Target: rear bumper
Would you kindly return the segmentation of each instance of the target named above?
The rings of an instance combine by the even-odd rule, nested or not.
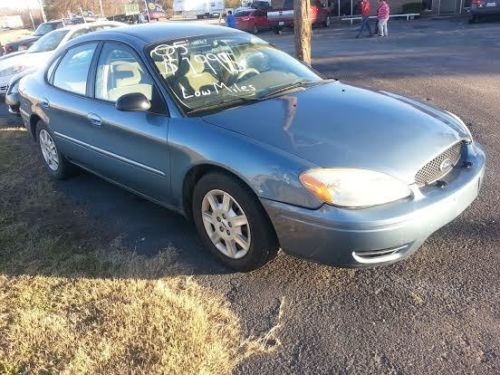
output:
[[[496,15],[500,14],[500,0],[496,0],[497,6],[493,7],[488,7],[484,6],[480,7],[476,5],[473,4],[470,9],[470,13],[473,15]]]
[[[442,189],[432,185],[421,190],[417,189],[414,199],[366,209],[352,210],[325,205],[315,211],[268,200],[261,200],[273,223],[281,246],[285,252],[301,257],[327,264],[348,267],[363,267],[390,264],[402,259],[416,251],[431,234],[454,219],[474,201],[478,194],[484,174],[485,155],[478,144],[469,145],[466,160],[473,164],[468,168],[457,167],[446,178],[447,185]]]

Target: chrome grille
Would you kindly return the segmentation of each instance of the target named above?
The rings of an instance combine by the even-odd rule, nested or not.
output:
[[[437,181],[447,175],[460,160],[462,152],[463,142],[458,142],[433,159],[421,168],[417,173],[415,177],[415,180],[418,185],[425,185]]]

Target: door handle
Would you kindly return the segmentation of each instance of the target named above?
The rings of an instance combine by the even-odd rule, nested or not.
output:
[[[100,126],[102,125],[102,121],[101,117],[93,113],[89,113],[88,115],[87,113],[87,118],[90,123],[95,126]]]
[[[44,98],[42,98],[40,102],[40,106],[46,109],[48,109],[50,107],[50,103],[49,103],[48,99]]]

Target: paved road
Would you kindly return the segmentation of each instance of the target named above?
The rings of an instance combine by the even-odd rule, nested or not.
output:
[[[390,38],[353,39],[354,31],[349,27],[339,30],[316,30],[313,39],[314,67],[327,75],[349,82],[397,92],[428,101],[460,115],[471,127],[475,139],[485,145],[489,160],[484,186],[480,198],[455,221],[433,235],[418,253],[406,261],[392,266],[370,270],[346,270],[317,265],[281,254],[272,263],[260,270],[247,274],[235,274],[218,265],[202,250],[192,227],[180,217],[120,190],[94,177],[85,174],[56,186],[78,207],[85,210],[91,219],[105,228],[109,239],[121,234],[124,244],[142,253],[151,254],[173,245],[178,264],[164,274],[195,274],[198,281],[215,289],[228,298],[241,318],[246,333],[259,336],[276,324],[281,306],[282,320],[276,335],[281,343],[273,354],[249,358],[237,368],[237,373],[266,374],[297,373],[313,374],[348,373],[446,374],[469,373],[500,373],[500,274],[500,128],[500,23],[486,23],[470,26],[461,21],[424,21],[390,23]],[[268,32],[262,36],[290,52],[293,39],[291,34],[276,36]]]

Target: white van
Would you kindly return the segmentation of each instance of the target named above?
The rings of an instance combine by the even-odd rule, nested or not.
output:
[[[179,15],[186,17],[207,18],[220,16],[224,11],[224,0],[174,0],[173,6],[174,14]]]

